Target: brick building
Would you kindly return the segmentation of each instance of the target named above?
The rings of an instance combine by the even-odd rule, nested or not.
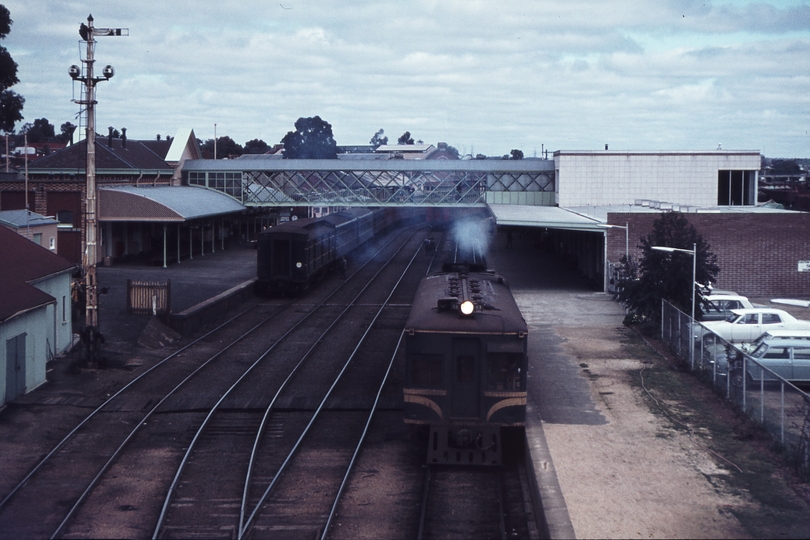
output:
[[[125,257],[154,255],[165,262],[224,247],[226,234],[239,229],[232,219],[245,211],[244,206],[221,194],[205,193],[197,188],[181,185],[180,171],[186,159],[199,159],[201,154],[193,130],[180,130],[175,138],[147,141],[127,140],[125,129],[122,137],[96,136],[96,181],[98,188],[99,247],[96,260],[109,261]],[[17,210],[26,208],[26,190],[28,208],[42,215],[54,217],[58,222],[57,253],[73,263],[81,264],[85,245],[86,177],[86,141],[82,141],[29,163],[27,181],[21,173],[0,175],[0,211]]]
[[[611,269],[627,253],[638,258],[640,238],[649,235],[654,220],[663,212],[682,212],[711,246],[711,251],[717,255],[720,269],[717,286],[751,296],[810,298],[810,213],[787,210],[778,205],[758,204],[758,177],[762,159],[758,151],[685,151],[656,152],[606,151],[558,151],[554,153],[555,181],[554,191],[555,205],[525,206],[491,205],[499,225],[532,227],[546,245],[591,281],[597,289],[608,289]]]

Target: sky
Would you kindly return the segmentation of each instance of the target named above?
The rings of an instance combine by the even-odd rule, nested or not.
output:
[[[14,24],[2,42],[18,65],[19,83],[11,88],[26,99],[22,124],[46,117],[57,129],[65,122],[84,125],[80,117],[81,84],[72,81],[67,71],[72,64],[81,66],[85,48],[77,31],[92,13],[96,28],[127,28],[129,36],[96,38],[96,75],[107,63],[115,68],[114,78],[97,84],[96,131],[126,128],[129,139],[155,139],[192,127],[199,140],[228,136],[240,144],[259,138],[271,145],[280,141],[300,117],[318,116],[330,123],[338,145],[363,145],[381,128],[392,144],[407,130],[417,142],[451,144],[463,154],[499,156],[518,148],[528,157],[565,150],[661,150],[757,150],[769,158],[810,158],[810,0],[636,0],[614,1],[592,0],[241,0],[237,2],[177,0],[4,0]]]

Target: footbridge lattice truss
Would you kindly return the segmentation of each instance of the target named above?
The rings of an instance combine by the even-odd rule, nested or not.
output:
[[[184,179],[189,185],[201,186],[223,192],[247,206],[325,205],[346,206],[482,206],[489,204],[554,205],[555,178],[554,161],[538,159],[510,160],[408,160],[404,159],[374,160],[296,160],[268,159],[265,155],[252,158],[229,160],[187,160],[182,167]]]

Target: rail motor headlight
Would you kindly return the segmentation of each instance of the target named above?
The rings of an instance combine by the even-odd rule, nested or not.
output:
[[[463,315],[471,315],[474,311],[474,306],[473,302],[469,300],[464,300],[460,305],[460,310]]]
[[[302,268],[303,264],[300,262],[296,262],[295,266],[299,269]]]

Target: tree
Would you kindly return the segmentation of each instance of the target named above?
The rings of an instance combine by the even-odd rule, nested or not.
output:
[[[64,122],[60,127],[61,132],[57,139],[60,142],[67,144],[73,144],[73,135],[77,127],[77,126],[69,122]]]
[[[380,146],[388,144],[388,137],[384,135],[384,131],[382,128],[376,132],[369,142],[375,150],[379,148]]]
[[[216,139],[216,156],[214,156],[214,139],[208,139],[203,143],[198,139],[198,143],[203,154],[212,158],[216,157],[218,159],[232,157],[238,157],[244,153],[244,148],[228,136],[223,136]]]
[[[414,140],[411,135],[409,131],[406,131],[404,134],[399,137],[398,142],[399,145],[412,145],[414,144]]]
[[[283,159],[337,159],[337,145],[332,133],[332,126],[318,116],[307,118],[300,118],[295,122],[296,131],[287,133],[281,141],[284,146]]]
[[[253,139],[253,140],[246,142],[244,148],[244,152],[247,154],[263,154],[268,151],[269,147],[265,141],[257,139]]]
[[[693,282],[693,258],[689,253],[676,252],[670,253],[652,249],[653,246],[672,247],[691,251],[695,243],[697,248],[695,281],[703,287],[715,282],[719,269],[716,255],[710,252],[710,246],[690,223],[684,215],[678,212],[667,212],[654,221],[651,233],[642,239],[638,247],[643,251],[639,262],[623,257],[624,273],[618,284],[619,298],[630,310],[632,315],[639,321],[660,321],[661,299],[666,299],[685,313],[691,313]]]
[[[17,142],[18,147],[23,144],[23,134],[27,134],[27,139],[29,143],[44,143],[53,141],[55,138],[55,127],[45,118],[41,118],[34,121],[33,124],[29,123],[26,124],[21,127],[19,139]]]
[[[25,102],[23,97],[8,88],[18,83],[17,70],[18,66],[5,47],[0,46],[0,129],[6,132],[13,132],[15,123],[23,119],[21,112]],[[4,5],[0,4],[0,40],[8,35],[12,22],[9,11]]]

